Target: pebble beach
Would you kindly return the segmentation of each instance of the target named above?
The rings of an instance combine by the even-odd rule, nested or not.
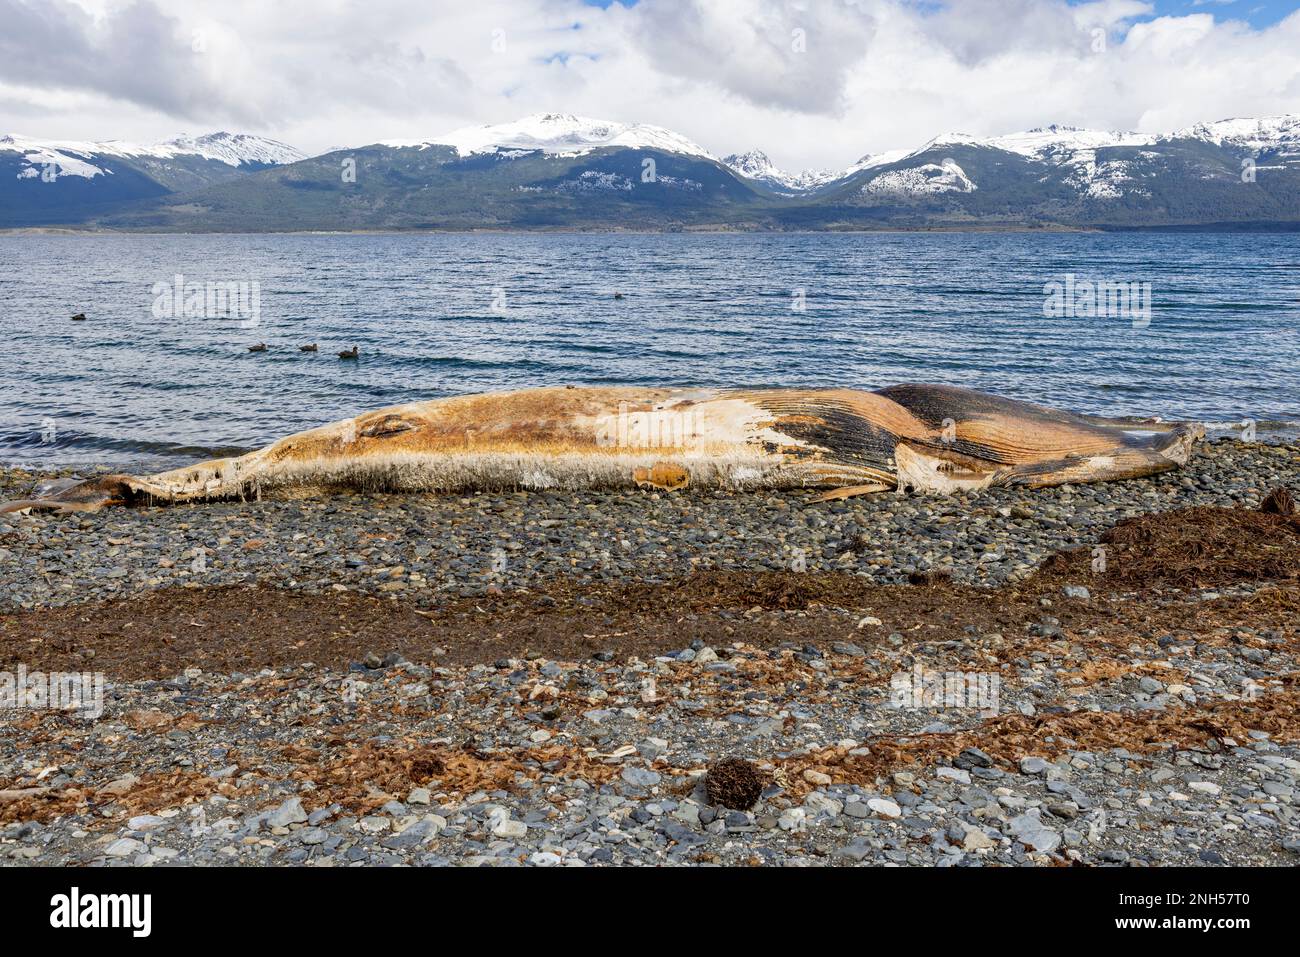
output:
[[[1190,467],[1148,479],[1034,490],[1001,489],[949,497],[900,497],[888,493],[810,506],[815,494],[698,492],[527,492],[460,497],[339,495],[319,500],[210,504],[199,507],[122,509],[67,516],[0,516],[0,561],[8,586],[3,605],[24,608],[119,597],[171,586],[217,586],[258,582],[305,591],[344,590],[397,595],[416,604],[435,604],[447,595],[474,595],[493,587],[522,588],[562,576],[581,580],[665,580],[701,569],[847,571],[883,583],[905,581],[910,573],[946,569],[959,581],[988,586],[1023,577],[1054,551],[1095,541],[1100,532],[1124,517],[1194,505],[1257,505],[1270,489],[1295,480],[1297,444],[1250,444],[1225,440],[1202,446]],[[0,474],[0,499],[24,497],[42,477],[22,469]]]
[[[95,718],[49,709],[0,709],[0,864],[590,865],[1130,865],[1300,864],[1296,655],[1300,538],[1282,515],[1258,520],[1260,503],[1278,487],[1300,494],[1300,446],[1223,440],[1203,445],[1187,468],[1147,479],[1039,490],[1005,489],[949,498],[878,495],[813,505],[811,493],[516,493],[462,497],[341,495],[325,499],[0,516],[0,670],[102,672],[104,709]],[[21,497],[52,474],[0,469],[0,499]],[[722,789],[718,763],[742,758],[753,788]],[[1137,574],[1138,564],[1166,554],[1190,555],[1188,566]],[[1128,539],[1108,531],[1137,521]]]

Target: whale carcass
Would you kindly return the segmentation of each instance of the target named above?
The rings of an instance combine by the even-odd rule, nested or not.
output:
[[[832,498],[889,490],[948,493],[1014,485],[1031,487],[1141,477],[1185,464],[1204,428],[1195,423],[1128,422],[1071,413],[960,388],[931,385],[899,385],[872,392],[849,389],[720,389],[609,387],[551,387],[453,397],[394,406],[289,436],[255,451],[147,476],[109,475],[0,507],[1,512],[36,508],[79,512],[116,504],[137,505],[322,495],[338,490],[401,492],[708,487],[734,490],[816,488]]]

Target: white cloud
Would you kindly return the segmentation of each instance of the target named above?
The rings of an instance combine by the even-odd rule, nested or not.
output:
[[[659,0],[638,6],[627,39],[646,56],[646,65],[665,76],[714,87],[758,106],[834,116],[845,111],[846,82],[855,66],[868,54],[874,23],[869,11],[855,4],[785,0],[759,3],[748,0]]]
[[[898,0],[648,0],[604,10],[568,0],[276,0],[0,0],[0,131],[61,138],[161,138],[179,132],[231,128],[275,136],[309,151],[393,139],[420,139],[466,124],[500,122],[545,109],[651,123],[675,129],[719,155],[757,146],[784,167],[843,167],[865,153],[918,144],[945,130],[995,134],[1053,122],[1158,132],[1224,116],[1300,112],[1300,12],[1263,31],[1203,13],[1155,18],[1142,0],[1103,0],[1070,6],[1060,0],[961,0],[939,7]]]

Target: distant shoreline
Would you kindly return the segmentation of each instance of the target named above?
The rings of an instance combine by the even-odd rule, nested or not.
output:
[[[977,225],[856,229],[752,229],[715,226],[656,229],[628,229],[609,226],[588,229],[571,227],[499,228],[490,227],[385,229],[232,230],[100,229],[56,226],[13,227],[0,229],[0,236],[21,235],[121,236],[132,235],[184,235],[205,236],[228,235],[289,236],[312,235],[547,235],[604,235],[615,234],[638,235],[848,235],[952,233],[957,234],[1122,234],[1141,233],[1169,234],[1192,233],[1205,234],[1238,233],[1290,234],[1300,232],[1300,222],[1288,223],[1234,223],[1149,226],[1070,226],[1066,225],[1012,226]]]

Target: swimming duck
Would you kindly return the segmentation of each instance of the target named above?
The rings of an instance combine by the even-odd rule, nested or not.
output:
[[[300,346],[300,352],[310,352],[314,353],[318,351],[317,344],[313,343],[313,344],[304,345]]]
[[[86,321],[87,317],[84,313],[78,313],[71,317],[72,321]]]
[[[341,359],[352,359],[354,360],[358,358],[358,347],[354,346],[349,350],[340,351],[337,355]]]
[[[268,347],[264,342],[256,345],[248,347],[248,351],[258,353],[267,351]]]

